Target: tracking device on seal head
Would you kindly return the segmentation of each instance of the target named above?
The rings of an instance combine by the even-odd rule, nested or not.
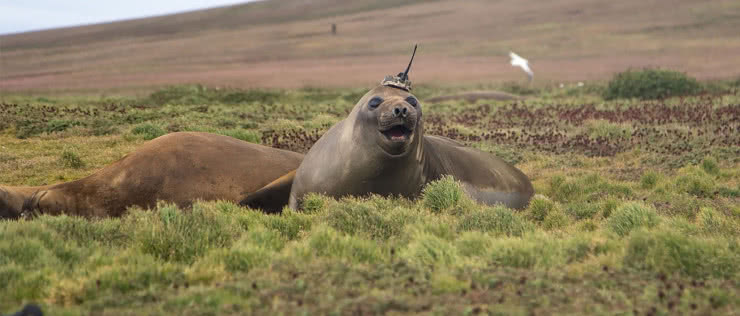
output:
[[[405,71],[405,72],[400,73],[396,76],[388,75],[381,81],[381,85],[394,87],[410,92],[411,88],[412,88],[412,84],[408,77],[408,73],[414,58],[417,47],[417,45],[415,44],[411,59]]]

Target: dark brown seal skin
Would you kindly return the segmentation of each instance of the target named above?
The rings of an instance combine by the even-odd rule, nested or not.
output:
[[[464,191],[478,202],[491,205],[500,203],[512,208],[525,208],[533,194],[531,182],[520,170],[491,154],[467,147],[444,137],[423,135],[422,106],[413,95],[401,89],[385,86],[378,86],[362,97],[347,118],[333,126],[308,152],[296,173],[291,189],[289,206],[298,210],[303,196],[312,192],[321,193],[334,197],[375,193],[381,195],[399,195],[410,198],[418,197],[425,184],[438,179],[445,175],[451,175],[462,184]]]
[[[295,175],[295,169],[268,184],[256,191],[250,194],[239,203],[241,206],[245,206],[256,209],[261,209],[268,213],[280,213],[284,207],[288,205],[289,197],[292,185]]]
[[[0,218],[18,218],[23,212],[36,211],[43,214],[64,214],[93,217],[121,216],[131,205],[150,209],[160,200],[177,204],[181,207],[188,207],[196,200],[226,200],[236,202],[298,167],[302,159],[302,154],[246,142],[233,138],[215,134],[192,132],[182,132],[164,135],[143,145],[134,152],[83,179],[59,184],[37,187],[0,187]],[[282,196],[282,206],[254,204],[255,206],[269,210],[287,205],[289,191]]]

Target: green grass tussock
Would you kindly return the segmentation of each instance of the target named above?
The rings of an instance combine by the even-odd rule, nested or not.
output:
[[[715,194],[716,188],[714,176],[706,172],[703,168],[696,166],[689,166],[679,170],[679,175],[675,180],[675,185],[682,191],[698,197],[702,197],[706,198],[711,197]]]
[[[705,207],[700,210],[696,220],[705,234],[715,234],[728,237],[733,237],[740,236],[740,227],[738,227],[737,222],[712,208]]]
[[[460,183],[451,176],[448,175],[438,180],[432,182],[426,185],[422,194],[422,198],[424,202],[424,206],[436,213],[447,212],[458,212],[462,211],[470,204],[470,200],[464,191]]]
[[[590,138],[621,141],[628,141],[632,138],[633,129],[631,125],[623,123],[621,124],[613,123],[607,120],[591,120],[584,123],[586,133]]]
[[[521,236],[533,230],[532,224],[523,219],[518,215],[514,213],[511,209],[501,206],[485,207],[474,210],[463,216],[459,221],[458,226],[458,230],[463,231],[478,231],[490,233],[497,236]]]
[[[61,154],[58,161],[63,167],[70,168],[79,169],[85,165],[83,161],[76,152],[70,149],[65,149]]]
[[[624,260],[625,265],[632,268],[654,272],[670,274],[678,273],[697,278],[703,278],[716,277],[730,279],[738,279],[740,269],[737,263],[740,258],[740,245],[736,239],[713,239],[691,238],[684,235],[668,231],[663,231],[652,233],[641,230],[629,237]]]
[[[140,137],[145,140],[151,140],[160,136],[164,135],[166,132],[161,128],[152,124],[146,123],[138,125],[131,129],[131,134]]]
[[[402,251],[400,256],[413,264],[423,267],[448,266],[454,263],[457,252],[455,246],[449,241],[427,232],[417,232],[409,243]]]
[[[495,240],[492,244],[490,250],[490,259],[497,265],[508,267],[523,268],[541,268],[546,269],[564,266],[565,264],[582,261],[595,249],[590,240],[581,236],[577,236],[563,240],[554,241],[550,236],[546,235],[535,234],[522,238],[504,238]]]
[[[181,85],[163,88],[154,92],[149,95],[148,100],[151,104],[159,106],[168,104],[189,105],[199,105],[213,103],[236,104],[254,102],[264,104],[272,104],[283,95],[278,92],[259,90],[245,90],[227,89],[211,88],[200,85]]]
[[[388,208],[379,208],[375,203],[354,199],[342,200],[342,203],[331,203],[326,214],[326,223],[338,231],[351,235],[360,235],[367,238],[382,240],[386,240],[390,238],[397,237],[403,233],[403,228],[408,224],[417,221],[420,215],[417,210],[410,209],[399,206]],[[376,196],[373,200],[379,200]]]
[[[209,208],[200,207],[197,203],[187,216],[174,205],[160,205],[154,213],[141,210],[134,210],[127,224],[137,226],[133,232],[134,242],[144,253],[150,254],[166,261],[191,263],[210,249],[228,247],[240,232],[239,227],[227,217]]]
[[[609,83],[603,94],[603,98],[609,100],[619,98],[629,98],[654,99],[695,94],[701,91],[702,87],[697,80],[677,71],[657,69],[645,69],[641,70],[630,70],[616,74]]]
[[[644,227],[651,228],[656,226],[659,222],[659,218],[654,208],[641,203],[629,202],[617,208],[607,221],[607,224],[611,231],[622,237],[627,235],[632,231],[638,228]]]

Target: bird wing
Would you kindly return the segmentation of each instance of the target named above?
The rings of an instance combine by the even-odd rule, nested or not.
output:
[[[527,63],[525,63],[519,66],[527,73],[530,78],[530,79],[534,76],[533,72]]]
[[[511,59],[511,62],[512,66],[516,66],[524,64],[525,66],[528,62],[528,61],[520,56],[513,52],[510,52],[509,55]]]

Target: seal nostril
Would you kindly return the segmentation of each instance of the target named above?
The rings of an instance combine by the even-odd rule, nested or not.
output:
[[[406,115],[408,111],[408,109],[404,107],[402,111],[403,114]]]
[[[398,116],[401,112],[402,111],[398,108],[394,108],[394,111],[393,112],[395,116]]]

